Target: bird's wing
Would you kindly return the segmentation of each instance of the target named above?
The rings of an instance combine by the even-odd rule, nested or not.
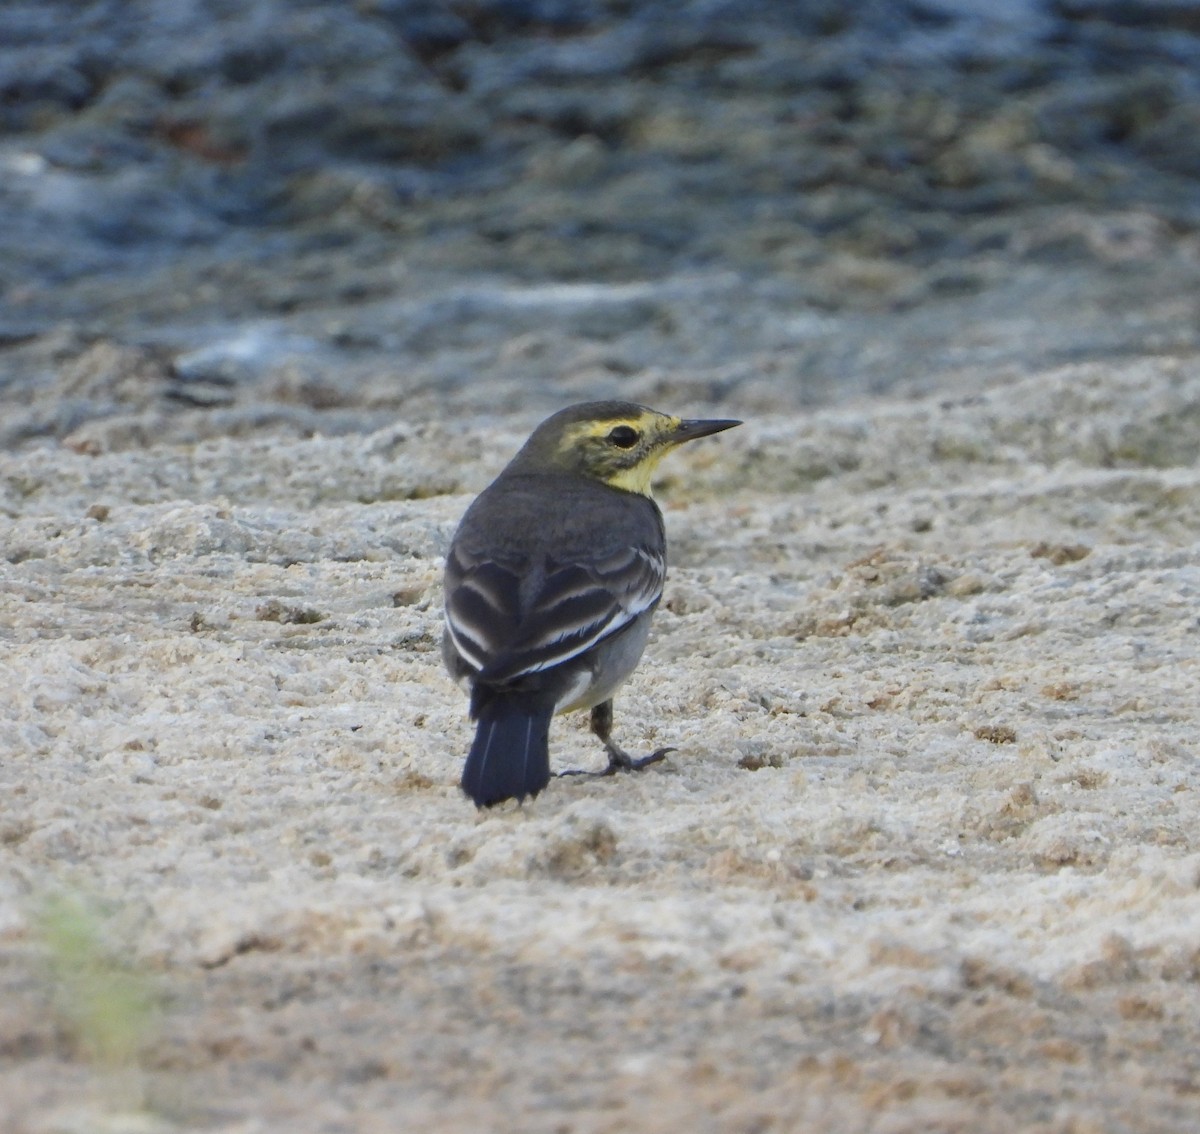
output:
[[[489,559],[472,562],[459,550],[452,547],[446,566],[446,620],[451,639],[461,655],[486,681],[507,682],[568,662],[658,603],[666,574],[662,554],[647,546],[627,546],[595,561],[564,563],[548,561],[535,594],[526,594],[528,571]]]

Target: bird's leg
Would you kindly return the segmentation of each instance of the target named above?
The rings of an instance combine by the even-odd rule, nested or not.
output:
[[[611,698],[592,708],[590,718],[591,730],[603,743],[609,758],[609,765],[600,775],[614,775],[618,770],[635,771],[662,760],[666,755],[675,750],[671,747],[660,748],[649,755],[641,758],[633,758],[611,739],[611,733],[613,722],[613,702]]]
[[[610,699],[592,708],[590,718],[591,731],[602,741],[609,758],[609,765],[602,771],[571,770],[560,772],[559,776],[611,776],[620,771],[637,771],[661,760],[676,749],[672,747],[659,748],[646,757],[634,758],[617,745],[611,738],[613,719],[613,701]]]

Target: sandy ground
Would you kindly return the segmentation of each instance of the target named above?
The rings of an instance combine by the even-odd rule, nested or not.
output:
[[[479,1134],[1190,1134],[1200,1128],[1200,810],[1196,767],[1200,466],[1200,10],[1196,0],[924,0],[919,4],[506,0],[6,1],[0,17],[0,1134]],[[441,556],[458,517],[542,416],[574,400],[615,396],[746,424],[671,457],[657,488],[671,538],[671,573],[645,662],[616,701],[616,737],[633,752],[672,744],[678,752],[637,777],[557,779],[534,804],[477,814],[455,786],[471,733],[463,697],[439,668]],[[558,769],[603,765],[583,720],[560,720],[551,739]]]
[[[755,420],[671,459],[658,490],[672,543],[672,571],[645,662],[617,701],[617,734],[633,750],[672,743],[679,752],[636,777],[556,780],[536,803],[476,814],[455,786],[470,731],[461,695],[439,668],[439,558],[459,513],[537,418],[517,415],[490,430],[397,426],[366,437],[224,440],[108,454],[65,445],[0,456],[6,507],[0,789],[0,1129],[7,1131],[875,1131],[1187,1131],[1200,1125],[1200,781],[1196,772],[1200,372],[1193,357],[1048,369],[959,400],[880,401]],[[93,943],[70,964],[126,979],[157,1004],[122,1059],[98,1057],[109,1019],[89,1013],[41,909],[57,892],[82,905]],[[561,719],[551,737],[558,768],[603,763],[581,720]]]

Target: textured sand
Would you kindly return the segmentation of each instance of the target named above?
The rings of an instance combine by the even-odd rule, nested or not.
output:
[[[1200,1128],[1200,856],[1196,774],[1200,473],[1200,43],[1197,0],[923,0],[918,4],[508,0],[9,1],[0,14],[0,1134],[479,1134],[1025,1134],[1191,1134]],[[617,701],[617,737],[634,752],[674,744],[679,752],[638,777],[557,780],[533,805],[477,815],[455,787],[470,734],[462,695],[439,669],[439,559],[459,514],[542,416],[574,400],[614,396],[747,423],[673,457],[660,484],[674,564],[645,663]],[[561,720],[552,737],[560,769],[603,763],[582,721]]]
[[[632,750],[675,744],[678,753],[639,776],[555,781],[534,804],[477,814],[455,787],[469,732],[462,696],[440,669],[439,557],[461,511],[537,418],[515,415],[491,430],[396,426],[366,437],[224,439],[97,454],[78,444],[0,455],[5,522],[0,789],[0,1130],[22,1132],[103,1130],[324,1131],[1185,1131],[1200,1125],[1200,781],[1196,772],[1200,367],[1190,358],[1069,366],[994,385],[970,399],[871,403],[767,417],[671,458],[660,487],[673,563],[646,660],[617,701],[617,736]],[[100,936],[163,1004],[143,1038],[140,1082],[116,1090],[46,975],[37,903],[62,888],[90,903]],[[582,719],[563,719],[551,735],[558,768],[603,764]]]

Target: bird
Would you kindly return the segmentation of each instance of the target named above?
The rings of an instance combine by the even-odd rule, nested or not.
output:
[[[537,796],[550,782],[549,729],[555,714],[590,709],[590,728],[603,744],[610,762],[601,775],[638,770],[664,758],[670,747],[635,759],[612,741],[613,696],[639,663],[667,574],[664,518],[651,495],[651,478],[662,457],[678,445],[743,424],[736,420],[684,420],[632,402],[610,400],[569,405],[542,422],[499,475],[468,507],[453,536],[445,558],[443,660],[452,677],[470,693],[469,712],[477,727],[462,773],[461,788],[479,808]]]

